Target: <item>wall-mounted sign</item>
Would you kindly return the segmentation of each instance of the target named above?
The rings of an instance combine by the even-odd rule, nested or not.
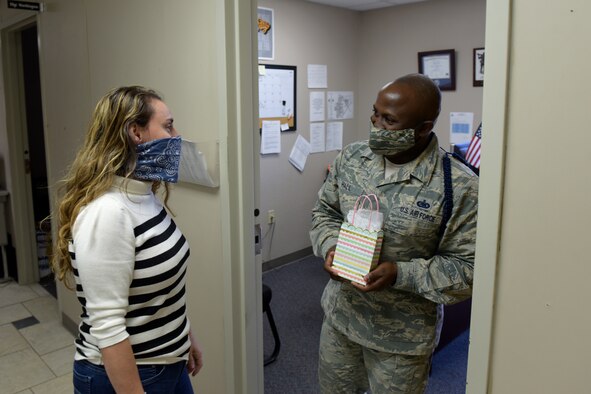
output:
[[[23,10],[36,11],[42,11],[42,3],[31,2],[23,1],[16,1],[8,0],[8,8],[19,9]]]

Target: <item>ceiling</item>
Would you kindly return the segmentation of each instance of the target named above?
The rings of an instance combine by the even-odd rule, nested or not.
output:
[[[388,7],[405,4],[426,1],[428,0],[306,0],[310,2],[348,9],[358,11],[364,11]]]

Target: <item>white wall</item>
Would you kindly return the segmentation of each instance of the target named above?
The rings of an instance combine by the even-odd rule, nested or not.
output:
[[[328,64],[328,90],[352,90],[355,94],[355,119],[344,121],[344,144],[367,138],[369,130],[369,116],[378,91],[384,84],[400,76],[418,71],[417,52],[444,49],[456,49],[456,91],[444,92],[442,111],[436,129],[442,147],[449,149],[449,112],[474,112],[474,128],[481,121],[482,87],[472,87],[472,49],[484,46],[485,0],[445,0],[431,1],[364,12],[357,12],[295,0],[259,0],[258,5],[275,9],[275,21],[276,59],[268,63],[294,65],[298,67],[297,113],[298,131],[282,133],[282,154],[261,156],[260,162],[261,180],[260,209],[264,238],[263,261],[269,261],[301,250],[310,246],[308,234],[313,206],[328,166],[336,156],[336,152],[310,155],[304,172],[300,174],[287,160],[298,133],[309,140],[309,90],[307,86],[307,64]],[[271,209],[275,210],[277,220],[274,229],[267,224],[267,211]]]

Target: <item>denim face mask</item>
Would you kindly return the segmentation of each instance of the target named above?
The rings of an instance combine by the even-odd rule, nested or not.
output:
[[[178,181],[178,173],[180,160],[181,146],[181,136],[177,137],[158,139],[143,143],[136,146],[137,162],[133,177],[140,180],[155,181],[161,181],[175,183]]]

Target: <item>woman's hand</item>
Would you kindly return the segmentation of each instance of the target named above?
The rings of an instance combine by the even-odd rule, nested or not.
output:
[[[189,355],[189,361],[188,359],[187,369],[190,375],[194,376],[200,371],[203,366],[203,358],[201,349],[198,343],[193,336],[192,331],[189,332],[189,337],[191,344]]]
[[[104,365],[110,382],[117,393],[143,394],[144,392],[129,338],[126,339],[116,344],[101,349]]]

